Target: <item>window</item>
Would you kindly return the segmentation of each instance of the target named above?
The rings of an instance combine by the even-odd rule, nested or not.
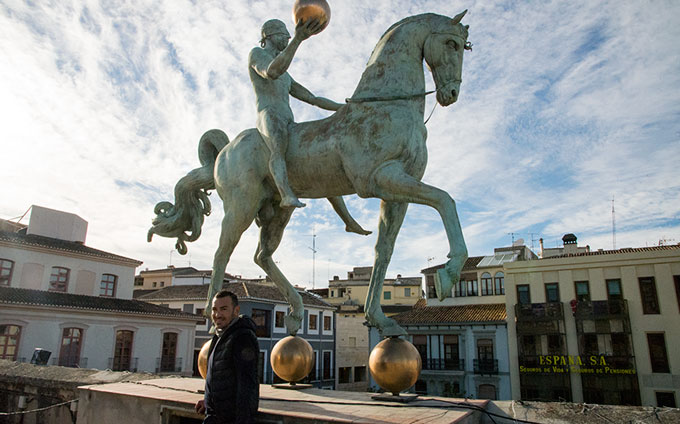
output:
[[[548,340],[548,353],[552,355],[559,355],[563,353],[562,346],[563,346],[562,341],[562,336],[559,334],[550,334],[547,336]]]
[[[62,334],[62,338],[60,352],[58,360],[58,365],[68,367],[78,367],[80,360],[80,354],[83,330],[79,328],[64,328]]]
[[[266,310],[256,309],[252,309],[251,317],[255,323],[256,327],[255,333],[257,337],[271,337],[270,322],[270,311]]]
[[[578,301],[586,301],[584,302],[590,301],[589,281],[575,281],[575,287],[576,297]]]
[[[427,295],[428,299],[433,299],[437,297],[436,292],[434,280],[434,276],[432,275],[427,275],[426,278],[427,291]]]
[[[329,351],[324,351],[323,354],[323,379],[326,380],[333,378],[332,371],[332,361],[331,352]]]
[[[613,356],[618,356],[625,357],[630,356],[631,352],[629,340],[629,336],[624,333],[611,333],[611,343]]]
[[[9,260],[4,259],[0,259],[0,286],[10,286],[12,274],[13,270],[14,262]]]
[[[477,339],[477,358],[482,361],[494,360],[493,351],[493,339]]]
[[[547,283],[546,285],[545,283],[546,302],[549,303],[560,303],[559,288],[558,283]]]
[[[364,366],[356,366],[358,367],[354,367],[354,381],[357,382],[361,382],[366,381],[366,367]]]
[[[391,292],[389,291],[384,291],[384,299],[386,300],[390,300],[391,298]]]
[[[612,301],[615,300],[623,300],[622,292],[621,283],[620,279],[606,279],[607,292],[608,300]]]
[[[112,274],[103,274],[102,279],[100,285],[100,296],[107,297],[115,297],[115,292],[117,280],[117,276]]]
[[[342,384],[350,383],[351,377],[351,367],[340,367],[338,371],[339,371],[338,378],[338,382]]]
[[[592,333],[582,334],[582,340],[583,348],[582,353],[586,355],[597,355],[600,353],[599,349],[599,345],[598,338],[597,334]]]
[[[663,407],[676,408],[675,392],[655,392],[656,396],[657,403],[657,407]]]
[[[653,373],[669,373],[670,371],[667,353],[664,333],[648,333],[647,335],[650,359]]]
[[[478,294],[478,282],[475,278],[475,280],[471,280],[467,281],[467,296],[477,296]]]
[[[521,342],[520,351],[522,355],[527,356],[536,356],[539,352],[536,337],[538,336],[532,335],[521,335]]]
[[[420,354],[423,365],[427,363],[427,336],[423,335],[413,335],[413,344],[416,348]]]
[[[455,286],[455,296],[458,297],[465,297],[466,295],[466,283],[464,280],[460,280]]]
[[[332,330],[331,325],[331,316],[329,315],[324,315],[323,318],[323,330],[326,331],[330,331]]]
[[[162,356],[161,357],[160,372],[175,372],[176,354],[176,350],[178,334],[173,332],[167,332],[163,334]]]
[[[282,311],[276,311],[275,314],[275,327],[278,328],[284,328],[285,326],[285,313]]]
[[[160,283],[160,287],[164,287],[164,283],[162,280]]]
[[[495,283],[495,294],[497,295],[501,295],[505,294],[504,283],[504,273],[502,272],[497,272],[494,277]]]
[[[638,277],[640,290],[642,306],[643,310],[643,314],[660,314],[660,310],[654,277],[643,277],[639,278]]]
[[[444,335],[444,355],[445,363],[444,365],[445,369],[459,369],[459,359],[458,336],[456,335]]]
[[[49,290],[50,291],[67,292],[69,279],[70,270],[66,268],[60,267],[52,267],[52,272],[50,277]]]
[[[157,282],[153,282],[152,285],[153,288],[156,288],[157,286]]]
[[[486,272],[482,274],[481,279],[481,284],[482,296],[491,295],[493,295],[493,287],[492,278],[490,274]]]
[[[405,288],[404,289],[404,297],[410,297],[411,295],[411,288],[407,288],[409,287]]]
[[[309,323],[309,330],[311,330],[316,331],[318,328],[317,323],[318,315],[316,314],[311,314],[311,312],[308,316]]]
[[[128,330],[120,330],[116,332],[116,338],[113,361],[112,368],[113,371],[132,371],[131,367],[133,334],[133,332]]]
[[[672,278],[674,278],[675,288],[676,296],[679,310],[680,308],[680,275],[676,275]]]
[[[0,359],[4,359],[16,361],[17,360],[18,348],[21,331],[21,327],[14,325],[0,325]]]
[[[517,295],[518,303],[522,305],[527,305],[531,303],[529,287],[529,285],[518,285],[516,286],[517,290]]]

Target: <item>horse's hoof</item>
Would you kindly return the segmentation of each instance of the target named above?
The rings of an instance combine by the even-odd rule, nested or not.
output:
[[[281,200],[280,206],[284,208],[293,207],[297,208],[301,208],[306,206],[306,204],[302,203],[300,200],[295,197],[286,197]]]
[[[301,328],[302,318],[290,314],[285,316],[284,323],[287,329],[289,335],[295,336],[298,330]]]
[[[434,277],[435,283],[435,288],[438,299],[442,301],[446,298],[451,296],[452,288],[453,290],[454,281],[450,277],[448,272],[446,268],[442,268],[437,270]]]

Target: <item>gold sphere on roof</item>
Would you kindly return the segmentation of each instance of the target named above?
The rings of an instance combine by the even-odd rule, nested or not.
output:
[[[204,380],[206,378],[208,361],[208,355],[210,347],[212,340],[208,340],[202,347],[200,351],[198,356],[197,365],[199,373]]]
[[[378,343],[372,351],[369,357],[369,369],[373,378],[380,387],[396,396],[402,391],[412,386],[418,379],[422,366],[422,362],[420,354],[413,344],[405,340],[395,337],[390,337]]]
[[[305,339],[295,336],[289,336],[276,343],[271,352],[270,358],[273,371],[282,379],[289,382],[294,383],[302,379],[308,375],[312,369],[314,356],[312,346]]]
[[[296,1],[293,7],[293,20],[296,25],[301,21],[306,21],[310,19],[318,19],[322,25],[322,31],[328,25],[331,15],[330,7],[326,0],[296,0]]]

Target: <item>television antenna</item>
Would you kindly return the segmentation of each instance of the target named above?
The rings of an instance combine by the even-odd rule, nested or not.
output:
[[[312,236],[313,240],[312,247],[308,247],[313,253],[313,261],[312,280],[312,289],[315,289],[315,256],[317,252],[315,241],[317,236],[315,232],[315,226],[313,226],[313,231]]]

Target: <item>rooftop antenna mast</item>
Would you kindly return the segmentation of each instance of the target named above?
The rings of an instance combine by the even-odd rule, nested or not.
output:
[[[515,239],[515,234],[517,233],[511,232],[506,234],[511,235],[512,240],[512,244],[510,245],[514,245]]]
[[[611,200],[612,206],[611,212],[612,216],[612,236],[613,250],[616,250],[616,230],[615,209],[615,199],[613,195],[612,198],[612,202]]]
[[[312,281],[312,289],[315,289],[315,256],[317,252],[316,246],[315,243],[316,237],[315,228],[315,224],[313,227],[313,232],[312,236],[313,238],[313,242],[312,247],[308,247],[313,253],[313,262]]]

